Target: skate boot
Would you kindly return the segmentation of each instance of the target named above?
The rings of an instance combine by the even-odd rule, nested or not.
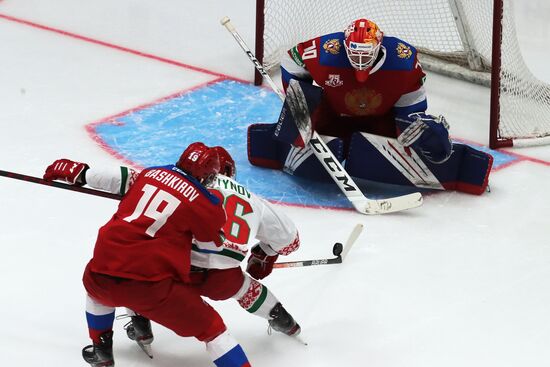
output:
[[[137,345],[150,357],[148,358],[153,358],[150,344],[154,341],[154,337],[152,332],[150,320],[140,315],[131,316],[131,321],[127,323],[124,327],[127,333],[128,337],[132,340],[136,341]]]
[[[113,332],[109,331],[104,333],[100,337],[100,344],[89,345],[83,348],[82,353],[83,359],[93,367],[109,367],[114,366],[114,363],[112,347],[112,342]]]
[[[270,327],[275,330],[279,332],[283,333],[289,336],[296,336],[300,334],[301,330],[300,326],[296,322],[293,318],[286,310],[281,303],[277,303],[272,309],[268,315],[272,318],[268,322]]]

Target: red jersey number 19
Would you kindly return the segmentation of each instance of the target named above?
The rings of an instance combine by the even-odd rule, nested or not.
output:
[[[126,222],[131,222],[143,216],[153,219],[155,221],[144,231],[147,235],[154,237],[157,231],[166,223],[168,219],[175,211],[181,202],[179,199],[167,192],[159,189],[153,185],[147,184],[142,188],[143,193],[134,211],[130,216],[123,218]],[[164,202],[165,204],[161,211],[159,209]]]

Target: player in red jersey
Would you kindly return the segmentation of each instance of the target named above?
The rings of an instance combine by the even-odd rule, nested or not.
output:
[[[389,183],[437,189],[454,189],[479,194],[485,191],[492,162],[492,156],[462,144],[453,144],[449,138],[448,125],[443,116],[436,117],[426,112],[428,106],[424,84],[425,75],[418,60],[416,48],[403,40],[383,34],[378,25],[369,19],[361,18],[352,22],[344,31],[323,35],[298,44],[286,53],[281,61],[282,82],[286,92],[291,80],[295,79],[306,101],[313,129],[322,136],[337,158],[345,162],[345,168],[352,176]],[[257,124],[249,127],[249,160],[255,165],[281,169],[297,175],[315,178],[323,175],[322,168],[314,158],[301,150],[302,146],[292,147],[294,136],[280,137],[280,130],[296,122],[293,114],[288,113],[286,102],[277,125]]]
[[[220,160],[220,173],[209,188],[212,193],[220,198],[226,211],[227,219],[224,226],[225,240],[221,246],[194,240],[191,256],[191,282],[202,296],[217,301],[233,299],[246,311],[267,320],[269,325],[269,330],[275,330],[290,336],[300,335],[301,327],[268,287],[260,281],[270,274],[279,255],[285,256],[297,250],[300,245],[298,231],[292,220],[276,207],[259,197],[235,180],[236,174],[236,165],[230,154],[222,146],[212,147],[217,150]],[[92,167],[86,172],[91,181],[89,186],[113,193],[120,193],[123,180],[119,172],[107,172]],[[149,321],[140,315],[136,315],[131,309],[127,311],[132,320],[125,325],[127,335],[141,346],[142,340],[152,340],[153,336]],[[248,253],[251,248],[245,272],[241,268],[242,263]],[[118,185],[103,185],[106,183],[118,183]],[[100,175],[103,179],[97,180]]]
[[[211,242],[202,242],[194,239],[191,255],[191,266],[190,283],[199,291],[200,295],[217,301],[231,299],[235,299],[241,307],[250,313],[268,320],[269,328],[291,336],[299,335],[301,329],[299,325],[271,291],[259,281],[270,274],[279,255],[287,255],[297,250],[300,244],[297,228],[289,217],[268,202],[257,196],[235,180],[236,174],[236,165],[229,152],[220,146],[211,147],[217,151],[220,163],[220,173],[207,189],[222,200],[227,218],[224,227],[225,239],[221,247]],[[110,169],[90,167],[81,176],[88,186],[115,194],[124,195],[134,183],[140,172],[128,167]],[[124,327],[128,336],[150,355],[150,346],[153,340],[153,334],[150,321],[129,308],[126,315],[132,319]],[[246,258],[249,248],[251,249],[245,273],[241,268],[242,261]],[[80,163],[64,160],[63,164],[68,168]]]
[[[198,290],[190,284],[190,258],[192,239],[222,245],[223,239],[222,229],[226,218],[220,200],[210,193],[204,186],[213,180],[220,169],[219,157],[216,150],[199,143],[193,143],[185,150],[175,165],[146,168],[137,176],[128,191],[123,197],[115,214],[99,231],[93,255],[84,272],[83,282],[88,294],[86,312],[89,331],[93,344],[82,349],[83,358],[93,367],[114,365],[112,345],[112,329],[115,307],[126,307],[172,330],[180,336],[193,336],[206,343],[206,347],[214,363],[220,367],[243,367],[251,366],[242,348],[229,333],[220,315],[200,297]],[[63,180],[73,184],[85,184],[87,165],[63,159],[55,162],[46,169],[44,179]]]

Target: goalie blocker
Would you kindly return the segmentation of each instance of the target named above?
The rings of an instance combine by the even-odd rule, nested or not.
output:
[[[464,144],[454,143],[445,149],[445,160],[435,160],[426,152],[425,148],[414,144],[403,146],[397,139],[358,131],[347,137],[321,136],[334,155],[341,163],[345,162],[345,168],[351,176],[384,183],[440,190],[453,190],[480,195],[486,190],[493,159],[491,155]],[[322,89],[300,81],[298,93],[303,93],[307,101],[307,106],[294,106],[285,100],[278,122],[273,124],[252,124],[248,130],[248,158],[251,164],[262,167],[283,170],[290,174],[315,180],[329,181],[330,177],[316,158],[307,143],[310,136],[303,133],[309,129],[303,126],[298,129],[293,117],[299,108],[307,112],[305,117],[301,117],[302,122],[307,121],[311,124],[310,129],[315,128],[315,112],[321,101]],[[433,125],[442,132],[441,126]],[[429,129],[425,129],[427,134],[433,132]],[[448,139],[448,134],[441,139]]]

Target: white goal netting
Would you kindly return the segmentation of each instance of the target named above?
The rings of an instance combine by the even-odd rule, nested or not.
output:
[[[424,68],[485,85],[490,87],[492,59],[493,0],[340,0],[265,0],[263,41],[264,45],[263,64],[268,70],[278,66],[282,53],[297,43],[327,33],[342,31],[350,21],[359,17],[366,17],[376,22],[385,34],[399,37],[412,44],[421,52],[420,59]],[[550,86],[536,79],[526,66],[521,54],[516,35],[511,0],[504,0],[502,28],[502,44],[500,79],[500,117],[496,134],[501,138],[514,140],[514,146],[547,143],[550,135]]]

